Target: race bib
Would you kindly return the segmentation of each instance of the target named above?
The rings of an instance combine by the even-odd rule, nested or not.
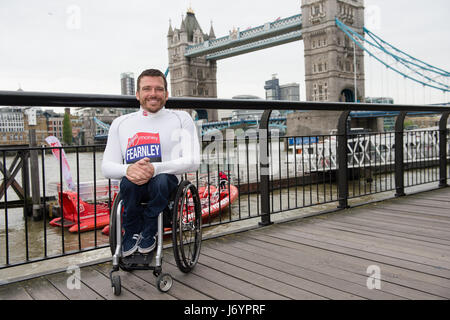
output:
[[[161,147],[160,142],[159,133],[136,133],[132,138],[128,139],[126,154],[126,163],[128,164],[133,163],[147,157],[150,159],[150,162],[161,162]]]

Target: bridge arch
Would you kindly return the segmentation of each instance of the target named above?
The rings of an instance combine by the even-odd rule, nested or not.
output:
[[[346,88],[341,91],[339,99],[339,102],[355,102],[355,97],[354,90],[350,88]]]

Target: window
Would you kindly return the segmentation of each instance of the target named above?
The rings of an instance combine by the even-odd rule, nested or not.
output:
[[[346,60],[345,67],[345,71],[350,71],[351,70],[350,63],[347,61]]]

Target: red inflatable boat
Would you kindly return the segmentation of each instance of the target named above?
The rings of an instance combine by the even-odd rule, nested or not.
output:
[[[202,218],[203,222],[206,222],[218,215],[222,211],[229,207],[238,197],[238,190],[236,186],[230,185],[228,189],[228,184],[220,190],[220,195],[216,187],[211,185],[209,186],[200,187],[198,191],[199,193],[202,209]],[[109,223],[102,231],[102,234],[109,235]],[[166,228],[165,231],[170,231],[170,228]]]
[[[92,204],[85,201],[78,197],[76,192],[68,191],[63,191],[62,195],[62,199],[58,199],[61,204],[62,200],[63,208],[63,221],[61,221],[61,216],[50,221],[50,225],[59,227],[63,226],[69,228],[70,232],[86,231],[103,228],[109,224],[109,208],[108,203],[104,203]],[[78,212],[78,205],[79,207],[79,215]]]

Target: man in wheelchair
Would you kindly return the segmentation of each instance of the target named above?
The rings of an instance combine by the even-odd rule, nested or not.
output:
[[[186,111],[166,110],[165,105],[168,98],[167,81],[163,73],[155,69],[149,69],[142,72],[137,81],[136,97],[140,103],[139,111],[118,117],[111,124],[102,164],[102,171],[105,178],[120,179],[120,196],[123,201],[123,225],[124,233],[122,243],[122,258],[131,255],[137,251],[143,254],[150,253],[156,246],[157,218],[168,204],[170,195],[178,186],[180,179],[179,175],[197,170],[200,163],[200,146],[195,125],[190,115]],[[141,206],[143,202],[147,202],[145,206]]]

